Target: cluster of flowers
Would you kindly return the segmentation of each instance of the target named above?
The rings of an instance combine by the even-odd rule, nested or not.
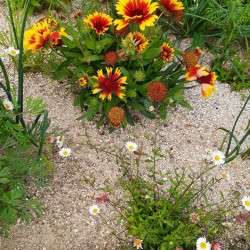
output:
[[[165,67],[167,62],[173,61],[175,53],[175,49],[170,46],[168,39],[160,35],[163,31],[159,21],[160,17],[171,17],[180,23],[184,15],[184,7],[182,2],[175,0],[160,0],[159,2],[148,0],[118,0],[115,5],[116,13],[113,17],[108,14],[96,11],[83,18],[81,10],[77,11],[71,16],[78,21],[76,26],[81,26],[84,36],[78,31],[79,35],[75,38],[71,37],[67,38],[79,41],[72,51],[76,53],[74,49],[78,46],[82,54],[79,57],[79,63],[87,63],[89,67],[85,67],[78,80],[80,87],[86,89],[80,93],[84,94],[83,99],[88,105],[99,102],[89,100],[97,94],[101,101],[110,100],[118,97],[118,101],[109,106],[109,110],[105,112],[112,127],[119,127],[124,121],[126,114],[122,106],[127,103],[126,98],[144,98],[145,94],[152,103],[148,110],[150,112],[154,111],[154,105],[165,102],[168,95],[168,86],[164,80],[157,76],[161,76],[161,69]],[[53,19],[45,19],[33,25],[32,29],[25,32],[24,47],[27,50],[37,51],[39,49],[46,49],[61,45],[62,41],[62,36],[68,36],[62,27],[59,31],[58,28],[59,24]],[[205,99],[215,92],[214,87],[216,76],[214,72],[210,72],[209,67],[200,67],[198,64],[199,56],[203,53],[197,48],[193,51],[188,51],[183,54],[182,64],[187,69],[186,80],[191,81],[197,80],[201,87],[202,91],[202,95]],[[147,85],[145,93],[138,90],[143,84]],[[96,56],[92,64],[91,56]],[[155,51],[149,53],[148,50]],[[120,106],[119,99],[122,101]],[[152,71],[152,74],[147,73]]]
[[[61,45],[62,41],[60,36],[67,36],[67,35],[64,28],[59,28],[59,23],[54,19],[46,18],[41,20],[34,24],[33,23],[32,29],[28,30],[25,31],[24,36],[24,44],[23,42],[24,49],[31,50],[35,52],[40,49],[46,49]]]
[[[54,144],[55,143],[59,149],[59,155],[63,157],[67,157],[71,155],[71,150],[70,148],[62,147],[64,146],[65,138],[64,136],[57,136],[56,138],[52,136],[49,136],[47,139],[47,140],[50,144]]]
[[[206,237],[201,237],[197,239],[196,244],[196,249],[199,250],[222,250],[222,244],[219,242],[215,242],[211,244],[206,240]],[[236,223],[238,224],[242,224],[247,220],[250,218],[250,196],[244,196],[241,200],[243,207],[249,212],[245,213],[244,213],[239,216],[235,218]],[[220,165],[224,163],[225,161],[225,156],[222,151],[217,150],[213,152],[211,150],[207,150],[213,161],[216,166]],[[141,154],[139,149],[137,143],[130,141],[128,141],[125,145],[126,148],[130,153]],[[205,211],[201,211],[200,215],[199,215],[195,212],[190,213],[189,217],[192,223],[198,223],[201,215],[201,217],[205,216],[206,212]],[[93,205],[89,207],[89,212],[90,214],[95,216],[99,214],[100,212],[100,207],[96,204]],[[109,201],[108,194],[104,192],[101,196],[96,198],[96,202],[99,203],[104,203]],[[143,240],[136,237],[134,239],[133,246],[137,249],[143,249]],[[184,248],[180,247],[176,247],[175,250],[184,250]]]

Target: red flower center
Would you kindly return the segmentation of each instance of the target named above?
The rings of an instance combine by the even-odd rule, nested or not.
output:
[[[94,24],[94,28],[99,31],[102,31],[104,25],[102,25],[104,24],[99,22]]]
[[[209,75],[200,77],[199,76],[198,80],[200,84],[205,84],[203,83],[207,84],[211,84],[212,86],[212,78],[210,73]]]
[[[112,92],[116,89],[117,85],[116,81],[110,78],[105,78],[105,80],[104,81],[100,83],[100,88],[101,88],[106,92]]]
[[[132,10],[130,14],[131,17],[136,16],[143,16],[144,14],[143,10],[139,9],[134,9],[136,10]]]

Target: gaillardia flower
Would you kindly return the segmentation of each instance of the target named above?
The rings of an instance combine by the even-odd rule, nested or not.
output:
[[[115,128],[119,127],[122,123],[125,117],[125,112],[122,108],[115,106],[116,107],[112,107],[109,111],[108,114],[108,118],[111,125]]]
[[[164,62],[172,60],[174,55],[174,49],[170,47],[167,43],[163,43],[162,47],[161,45],[162,52],[161,50],[160,56]]]
[[[108,30],[109,26],[112,24],[112,20],[113,20],[110,16],[104,13],[95,11],[94,14],[90,14],[82,21],[89,24],[90,24],[91,28],[95,30],[97,34],[104,34],[104,32]]]
[[[209,72],[209,74],[205,76],[200,77],[199,76],[198,81],[200,84],[202,92],[202,97],[204,98],[208,98],[213,93],[215,93],[215,87],[214,89],[215,81],[217,77],[215,73],[216,72]]]
[[[139,52],[143,50],[148,44],[148,40],[142,33],[138,32],[132,32],[134,33],[130,33],[126,36],[131,37],[132,37],[133,43],[135,44],[136,48],[137,51]]]
[[[166,97],[167,93],[167,88],[164,83],[155,81],[156,82],[153,82],[148,85],[147,92],[149,99],[153,101],[157,101],[157,102],[161,101]]]
[[[209,71],[208,67],[204,66],[205,67],[201,67],[198,65],[194,65],[196,66],[190,66],[189,68],[189,72],[187,72],[185,76],[186,76],[186,80],[188,81],[192,81],[196,80],[200,77],[209,75],[208,69]]]
[[[160,5],[164,7],[164,9],[171,13],[174,11],[181,10],[185,9],[184,8],[183,3],[181,2],[176,1],[178,0],[161,0]]]
[[[89,80],[88,79],[86,76],[82,76],[84,77],[80,77],[78,80],[78,82],[81,87],[85,87],[88,83]]]
[[[126,26],[130,23],[134,21],[136,21],[138,24],[141,30],[144,30],[146,26],[153,26],[155,21],[158,17],[158,16],[153,14],[154,11],[159,7],[158,3],[155,2],[151,4],[151,0],[119,0],[119,1],[116,5],[116,9],[118,14],[123,16],[123,20],[115,20],[113,24],[117,25],[116,29],[119,30]]]
[[[62,41],[60,36],[67,36],[67,35],[64,28],[62,28],[58,31],[54,29],[58,27],[57,22],[53,19],[43,19],[43,20],[34,24],[33,23],[32,29],[25,31],[24,36],[24,41],[23,43],[24,49],[28,50],[32,50],[32,52],[36,52],[37,50],[42,48],[45,49],[55,46],[60,45]]]
[[[112,93],[116,95],[120,98],[122,98],[126,95],[120,91],[126,88],[120,84],[127,84],[126,81],[127,77],[125,76],[119,78],[120,74],[121,76],[121,72],[118,67],[117,69],[116,67],[115,73],[112,73],[113,69],[111,66],[110,68],[106,68],[107,74],[107,76],[104,75],[102,69],[101,69],[97,71],[98,75],[99,76],[93,76],[94,79],[98,80],[98,83],[97,83],[93,86],[97,88],[92,90],[92,93],[95,94],[99,92],[103,92],[98,96],[103,100],[107,97],[110,101],[112,97]]]

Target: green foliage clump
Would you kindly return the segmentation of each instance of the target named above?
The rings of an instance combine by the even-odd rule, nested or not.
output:
[[[13,112],[5,110],[1,104],[0,111],[0,234],[8,235],[9,226],[16,223],[19,218],[29,223],[33,216],[39,217],[44,209],[42,205],[29,191],[33,185],[42,186],[47,183],[47,167],[44,161],[39,157],[37,157],[34,147],[30,142],[30,136],[24,132],[23,128],[20,124],[16,124],[13,119],[14,119]]]
[[[207,197],[209,188],[210,190],[220,179],[211,178],[206,181],[203,178],[205,171],[198,176],[193,176],[188,174],[188,170],[183,168],[180,173],[175,169],[172,171],[162,171],[158,169],[161,164],[161,160],[166,157],[159,147],[154,144],[150,155],[144,154],[144,151],[141,156],[129,157],[122,157],[118,160],[124,171],[124,174],[119,183],[126,193],[124,197],[125,201],[117,204],[117,207],[122,207],[121,216],[124,221],[124,225],[127,230],[127,236],[131,236],[143,240],[143,249],[150,249],[159,250],[174,249],[178,247],[189,250],[194,249],[196,241],[201,235],[205,235],[210,241],[216,238],[223,230],[222,223],[225,219],[229,207],[223,207],[223,197],[220,205],[209,202]],[[141,163],[140,157],[145,159],[144,161],[147,167],[146,176],[139,171]],[[150,137],[150,141],[155,140]]]

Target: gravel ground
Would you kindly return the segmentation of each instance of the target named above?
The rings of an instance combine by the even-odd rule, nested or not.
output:
[[[206,100],[201,99],[201,92],[199,87],[185,91],[186,98],[193,108],[191,111],[181,107],[170,109],[167,121],[157,121],[148,120],[136,113],[139,122],[133,127],[129,126],[125,129],[120,128],[109,134],[105,126],[97,129],[94,121],[77,121],[76,118],[81,114],[78,108],[72,106],[73,97],[63,84],[53,81],[39,73],[25,73],[25,96],[42,97],[47,104],[52,128],[59,127],[63,132],[66,138],[66,146],[72,148],[72,155],[68,158],[60,158],[56,153],[54,159],[54,174],[51,186],[40,190],[34,191],[33,195],[37,197],[44,203],[46,210],[40,219],[35,219],[28,225],[22,222],[12,227],[8,238],[0,238],[0,250],[12,250],[16,249],[29,250],[60,250],[58,249],[87,250],[98,249],[103,250],[120,249],[119,243],[111,234],[113,229],[119,231],[123,229],[115,223],[115,212],[104,204],[101,204],[101,216],[108,220],[107,225],[98,217],[93,218],[89,215],[88,208],[95,203],[95,198],[101,194],[106,187],[110,186],[112,190],[116,189],[116,180],[121,174],[119,167],[115,164],[115,158],[102,151],[113,151],[123,148],[126,142],[132,140],[143,146],[142,150],[146,152],[150,149],[150,143],[145,140],[144,135],[153,132],[156,128],[159,132],[159,145],[163,148],[171,151],[169,157],[164,160],[161,168],[170,169],[174,166],[178,168],[189,167],[191,171],[195,173],[204,169],[204,155],[207,148],[215,149],[219,147],[225,134],[217,128],[224,127],[230,130],[244,102],[242,98],[250,93],[248,91],[232,92],[227,84],[216,83],[216,94]],[[242,161],[238,159],[231,163],[217,168],[212,174],[216,176],[225,171],[229,172],[231,177],[230,182],[224,181],[217,189],[213,190],[213,196],[217,197],[221,189],[226,195],[238,191],[242,196],[250,194],[250,168],[249,160]],[[250,117],[250,105],[248,104],[239,122],[235,132],[237,136],[241,136],[246,128],[246,122]],[[87,146],[88,140],[104,150],[97,152]],[[1,14],[0,21],[1,30],[6,30],[6,21]],[[95,180],[94,187],[85,182],[85,178]],[[206,53],[202,63],[208,62],[210,56]],[[242,147],[250,148],[249,140]],[[121,195],[120,191],[116,190],[113,196]],[[187,46],[187,41],[184,41],[182,47]],[[232,237],[239,237],[235,232]],[[244,246],[241,250],[250,249]]]

